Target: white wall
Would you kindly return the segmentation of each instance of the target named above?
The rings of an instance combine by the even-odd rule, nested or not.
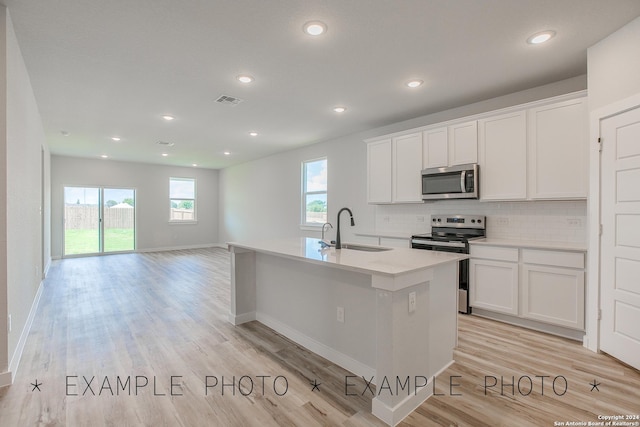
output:
[[[0,134],[3,144],[3,170],[7,171],[0,181],[2,192],[0,199],[3,205],[1,222],[5,228],[6,238],[0,251],[1,263],[7,262],[0,283],[0,293],[7,298],[0,298],[0,336],[4,337],[0,355],[0,372],[16,369],[21,351],[21,346],[27,334],[29,313],[34,303],[42,277],[42,269],[48,262],[50,256],[48,250],[43,250],[43,244],[48,242],[48,221],[44,220],[49,212],[46,202],[48,195],[46,189],[49,185],[48,169],[49,159],[42,123],[27,71],[13,29],[9,15],[4,7],[0,7],[1,35],[6,38],[2,45],[7,50],[0,55],[4,62],[0,68],[0,75],[6,79],[6,94],[0,94],[1,104],[6,107],[2,115],[7,127]],[[6,320],[9,314],[12,318],[12,330],[7,335]]]
[[[353,236],[354,231],[373,231],[379,223],[381,215],[386,216],[387,209],[366,204],[366,145],[364,139],[484,112],[586,89],[586,75],[575,78],[438,113],[308,146],[222,170],[220,174],[220,222],[219,229],[221,241],[241,241],[289,236],[310,235],[316,236],[320,233],[300,229],[301,193],[301,161],[327,156],[328,162],[328,199],[329,221],[336,227],[336,212],[344,206],[352,208],[357,227],[350,227],[344,217],[342,225],[343,240],[360,240]],[[428,213],[433,204],[403,208],[408,211]],[[494,204],[499,213],[502,205]],[[451,210],[455,210],[455,202],[451,202]],[[574,211],[566,214],[575,215]]]
[[[592,111],[640,92],[640,18],[637,18],[622,28],[588,49],[588,67],[589,109]]]
[[[55,259],[63,255],[63,202],[65,186],[124,187],[136,189],[136,238],[137,250],[141,251],[158,249],[200,247],[218,243],[218,170],[179,167],[114,161],[110,160],[67,157],[54,155],[51,159],[52,254]],[[169,224],[169,177],[196,178],[196,206],[197,224]]]

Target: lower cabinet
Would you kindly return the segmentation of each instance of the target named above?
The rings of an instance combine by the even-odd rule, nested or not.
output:
[[[566,268],[550,267],[534,265],[524,265],[522,269],[522,317],[575,329],[584,329],[584,272]]]
[[[518,315],[518,263],[486,260],[471,259],[469,263],[470,269],[470,280],[472,284],[470,287],[470,306],[508,314]]]
[[[480,246],[472,245],[470,264],[470,303],[471,307],[578,330],[584,330],[585,279],[584,264],[584,253],[578,252],[491,246]]]

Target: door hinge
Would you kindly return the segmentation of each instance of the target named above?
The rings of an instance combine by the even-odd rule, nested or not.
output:
[[[601,223],[599,226],[599,235],[601,236],[603,233],[603,226]]]
[[[598,309],[598,320],[601,320],[602,318],[602,310],[600,309]]]
[[[603,145],[602,144],[602,139],[600,136],[598,139],[599,152],[602,152]]]

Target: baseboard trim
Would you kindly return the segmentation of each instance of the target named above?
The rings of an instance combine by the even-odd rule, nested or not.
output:
[[[9,384],[4,384],[7,385],[12,384],[18,370],[23,351],[36,314],[44,287],[43,281],[41,281],[35,296],[25,325],[23,329],[15,351],[9,365]],[[0,385],[1,387],[2,380],[0,380]]]
[[[201,249],[215,247],[220,247],[218,243],[210,243],[206,244],[192,245],[172,246],[152,248],[138,249],[134,252],[141,253],[162,252],[169,251],[182,250],[197,249]]]
[[[0,373],[0,388],[9,386],[11,385],[13,381],[13,377],[11,371],[7,371],[7,372]]]
[[[44,267],[43,276],[43,280],[48,274],[49,270],[51,266],[52,260],[52,258],[49,258],[46,263]]]
[[[427,384],[419,390],[414,390],[413,394],[407,397],[393,407],[388,406],[378,397],[374,397],[372,401],[372,414],[386,423],[391,426],[395,426],[399,423],[433,395],[435,386],[434,379],[455,363],[453,360],[442,368],[431,378],[429,378]]]
[[[359,376],[368,378],[375,377],[376,370],[356,360],[351,357],[332,348],[277,320],[270,316],[257,312],[255,318],[260,322],[311,351],[353,373]]]
[[[245,313],[237,315],[235,315],[231,313],[229,313],[228,317],[228,321],[234,325],[236,326],[245,323],[256,320],[256,313],[254,312],[248,312],[250,313]]]

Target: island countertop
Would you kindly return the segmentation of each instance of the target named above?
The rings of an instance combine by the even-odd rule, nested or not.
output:
[[[229,242],[228,246],[231,251],[237,248],[319,264],[370,274],[396,276],[410,273],[447,263],[459,261],[468,258],[468,255],[406,248],[390,248],[384,251],[376,252],[371,252],[344,248],[337,250],[333,247],[320,250],[319,239],[315,238],[302,237],[251,242]]]

